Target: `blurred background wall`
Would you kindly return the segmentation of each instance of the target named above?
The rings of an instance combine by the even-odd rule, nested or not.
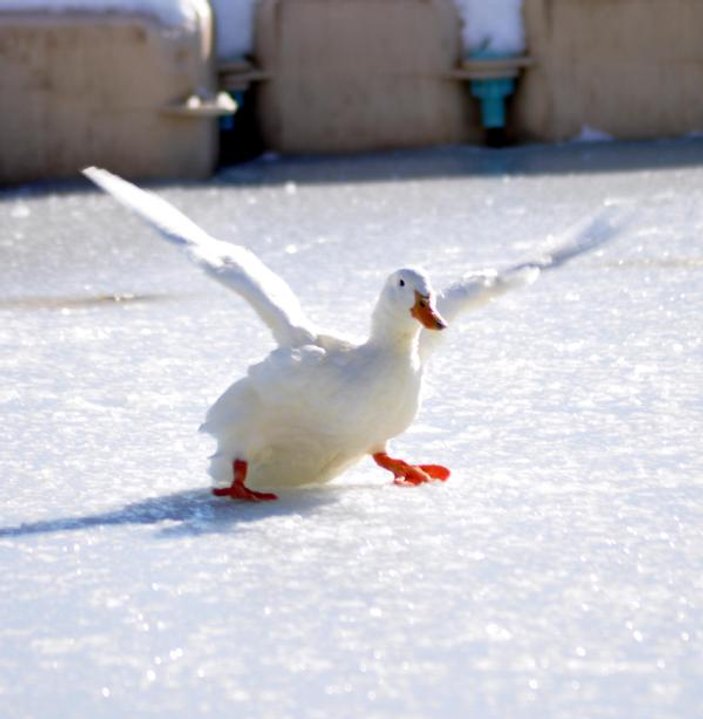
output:
[[[247,157],[266,149],[285,153],[348,152],[454,143],[504,143],[598,138],[637,139],[677,136],[703,131],[703,1],[694,0],[257,0],[41,0],[0,0],[0,183],[72,176],[86,164],[101,164],[130,177],[206,177],[220,162]]]

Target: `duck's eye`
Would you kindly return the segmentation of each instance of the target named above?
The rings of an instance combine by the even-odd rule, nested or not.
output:
[[[405,286],[405,282],[404,279],[400,279],[399,281],[399,285],[400,287],[404,287]]]

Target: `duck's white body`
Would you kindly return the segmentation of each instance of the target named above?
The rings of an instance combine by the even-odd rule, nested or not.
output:
[[[328,482],[365,455],[385,450],[387,440],[406,430],[416,415],[419,406],[422,372],[416,341],[398,347],[369,342],[359,346],[340,345],[326,350],[316,345],[277,349],[262,362],[250,368],[246,377],[233,384],[209,410],[203,429],[214,436],[218,442],[217,452],[211,459],[210,473],[217,486],[228,486],[232,480],[232,459],[243,456],[249,462],[248,485],[255,488],[271,488]]]
[[[423,366],[436,345],[437,331],[464,310],[482,304],[510,288],[532,281],[543,270],[555,267],[611,238],[623,226],[623,215],[612,207],[600,213],[594,220],[570,233],[566,240],[537,259],[498,272],[490,270],[468,275],[436,296],[423,272],[410,269],[398,270],[388,278],[373,313],[370,338],[358,346],[333,336],[319,333],[306,316],[288,285],[245,248],[216,240],[159,197],[100,169],[90,168],[83,172],[93,181],[156,227],[166,239],[186,249],[191,258],[212,276],[245,298],[269,327],[278,346],[265,360],[249,368],[247,375],[229,387],[208,412],[202,428],[217,440],[217,448],[210,465],[216,493],[244,499],[270,499],[276,497],[252,491],[243,484],[260,488],[289,487],[329,481],[364,455],[372,455],[379,465],[393,472],[404,483],[416,484],[433,479],[446,479],[450,472],[439,465],[413,465],[386,456],[388,440],[408,429],[420,405]]]

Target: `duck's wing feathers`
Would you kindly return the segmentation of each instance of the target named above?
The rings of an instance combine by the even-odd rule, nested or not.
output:
[[[538,256],[501,270],[489,269],[470,273],[438,294],[437,307],[440,313],[450,325],[463,312],[482,306],[510,290],[532,283],[545,271],[560,267],[573,258],[597,248],[612,239],[632,221],[632,213],[617,205],[611,205],[606,207],[595,216],[579,223],[566,232],[557,242],[553,242]],[[420,351],[423,358],[427,358],[439,343],[441,333],[423,330],[420,341]]]
[[[318,333],[303,311],[297,298],[285,281],[271,270],[251,252],[244,247],[215,239],[169,203],[155,194],[141,189],[129,182],[103,169],[91,167],[83,170],[83,174],[125,206],[141,217],[171,243],[185,250],[189,257],[212,277],[236,292],[248,302],[271,330],[279,346],[292,347],[314,342]]]

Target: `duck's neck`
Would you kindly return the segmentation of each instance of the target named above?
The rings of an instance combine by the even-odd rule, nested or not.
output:
[[[413,353],[417,351],[420,326],[416,322],[408,323],[398,322],[396,318],[390,316],[381,309],[377,307],[373,315],[369,343],[375,345],[402,352]]]

